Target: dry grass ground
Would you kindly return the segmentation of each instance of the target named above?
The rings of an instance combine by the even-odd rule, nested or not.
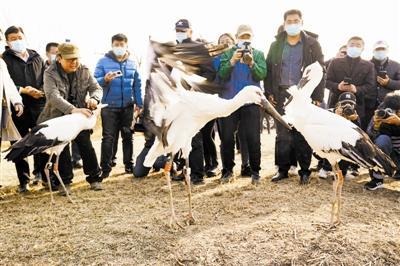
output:
[[[263,179],[260,186],[252,187],[248,178],[238,178],[233,184],[219,185],[217,178],[207,179],[205,185],[193,187],[194,208],[197,221],[195,225],[186,226],[184,230],[175,230],[168,227],[169,210],[168,195],[163,177],[156,173],[142,180],[132,180],[131,176],[123,175],[123,167],[117,167],[110,178],[105,181],[103,192],[90,192],[84,182],[75,182],[73,189],[74,204],[68,203],[66,199],[56,196],[56,205],[50,206],[48,193],[38,190],[25,195],[14,194],[15,179],[11,164],[2,163],[3,177],[1,183],[9,186],[2,189],[0,233],[0,265],[225,265],[400,265],[400,182],[388,180],[385,189],[373,192],[362,191],[362,183],[368,179],[364,175],[354,181],[346,182],[344,188],[343,225],[334,229],[328,228],[332,182],[314,177],[308,187],[299,187],[298,178],[293,177],[279,184],[271,184],[270,177],[273,173],[273,135],[263,134]],[[186,192],[183,184],[174,182],[173,187],[178,219],[183,221],[187,212]],[[144,144],[141,136],[135,142],[136,152]],[[76,181],[82,180],[83,174],[78,170]],[[99,140],[94,143],[98,151]]]

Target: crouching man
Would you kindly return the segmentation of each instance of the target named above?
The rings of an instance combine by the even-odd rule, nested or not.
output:
[[[375,113],[369,127],[368,133],[378,147],[384,152],[389,155],[397,166],[397,170],[394,175],[393,178],[400,180],[400,174],[399,170],[400,160],[400,92],[394,92],[386,95],[382,103],[375,112]],[[365,184],[365,189],[370,190],[375,190],[383,187],[383,175],[374,171],[370,171],[371,180]]]
[[[102,97],[102,90],[98,83],[92,76],[89,70],[86,66],[80,64],[79,58],[80,58],[78,47],[70,43],[63,43],[58,46],[57,62],[53,64],[45,71],[44,78],[44,91],[47,99],[45,107],[38,120],[38,123],[57,117],[73,113],[81,113],[89,117],[93,113],[90,111],[96,108]],[[90,188],[94,190],[101,190],[101,172],[95,152],[90,139],[90,130],[84,130],[76,137],[75,141],[78,146],[83,162],[84,173],[87,175],[86,179],[90,184]],[[70,193],[70,187],[73,177],[73,171],[69,146],[68,144],[60,155],[59,167],[59,171],[68,192]],[[42,155],[42,165],[44,166],[48,159],[48,156]],[[60,185],[59,187],[60,195],[66,195],[66,193]]]

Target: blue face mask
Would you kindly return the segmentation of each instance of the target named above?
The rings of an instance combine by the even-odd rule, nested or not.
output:
[[[186,32],[176,32],[176,41],[177,39],[178,43],[182,43],[184,41],[182,40],[188,39],[188,36]]]
[[[352,58],[356,58],[360,56],[362,52],[362,49],[357,47],[348,47],[347,50],[347,55]]]
[[[26,51],[27,46],[25,40],[18,40],[10,42],[11,49],[18,53],[24,53],[22,52]]]
[[[125,55],[127,49],[125,48],[127,47],[113,47],[112,50],[114,54],[118,57],[120,57],[124,55]]]
[[[301,31],[302,30],[302,26],[299,22],[298,24],[293,24],[285,25],[285,30],[289,36],[294,36],[298,35]]]
[[[374,51],[373,54],[373,56],[376,60],[381,61],[385,60],[387,57],[387,51],[385,50],[377,50],[379,51]]]

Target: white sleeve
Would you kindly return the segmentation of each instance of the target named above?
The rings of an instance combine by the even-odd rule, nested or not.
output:
[[[13,105],[18,104],[22,104],[22,98],[17,89],[13,81],[10,76],[8,71],[7,66],[3,59],[0,59],[0,69],[3,79],[3,83],[5,92],[8,97]]]

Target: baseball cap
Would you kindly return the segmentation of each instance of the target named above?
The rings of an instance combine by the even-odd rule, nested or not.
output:
[[[175,29],[181,29],[179,30],[190,29],[191,27],[191,23],[186,19],[182,19],[178,20],[175,24]]]
[[[378,41],[374,44],[373,49],[375,50],[379,48],[381,48],[388,49],[389,47],[386,41],[381,40],[379,41]]]
[[[356,104],[356,97],[353,93],[349,92],[345,92],[341,94],[340,95],[338,99],[339,102],[348,102],[354,104]]]
[[[245,34],[250,34],[248,35],[253,36],[253,32],[250,26],[248,25],[243,24],[238,27],[236,37],[238,38]]]
[[[63,43],[58,46],[58,56],[59,54],[62,58],[67,59],[80,58],[79,48],[75,45],[71,43]]]

